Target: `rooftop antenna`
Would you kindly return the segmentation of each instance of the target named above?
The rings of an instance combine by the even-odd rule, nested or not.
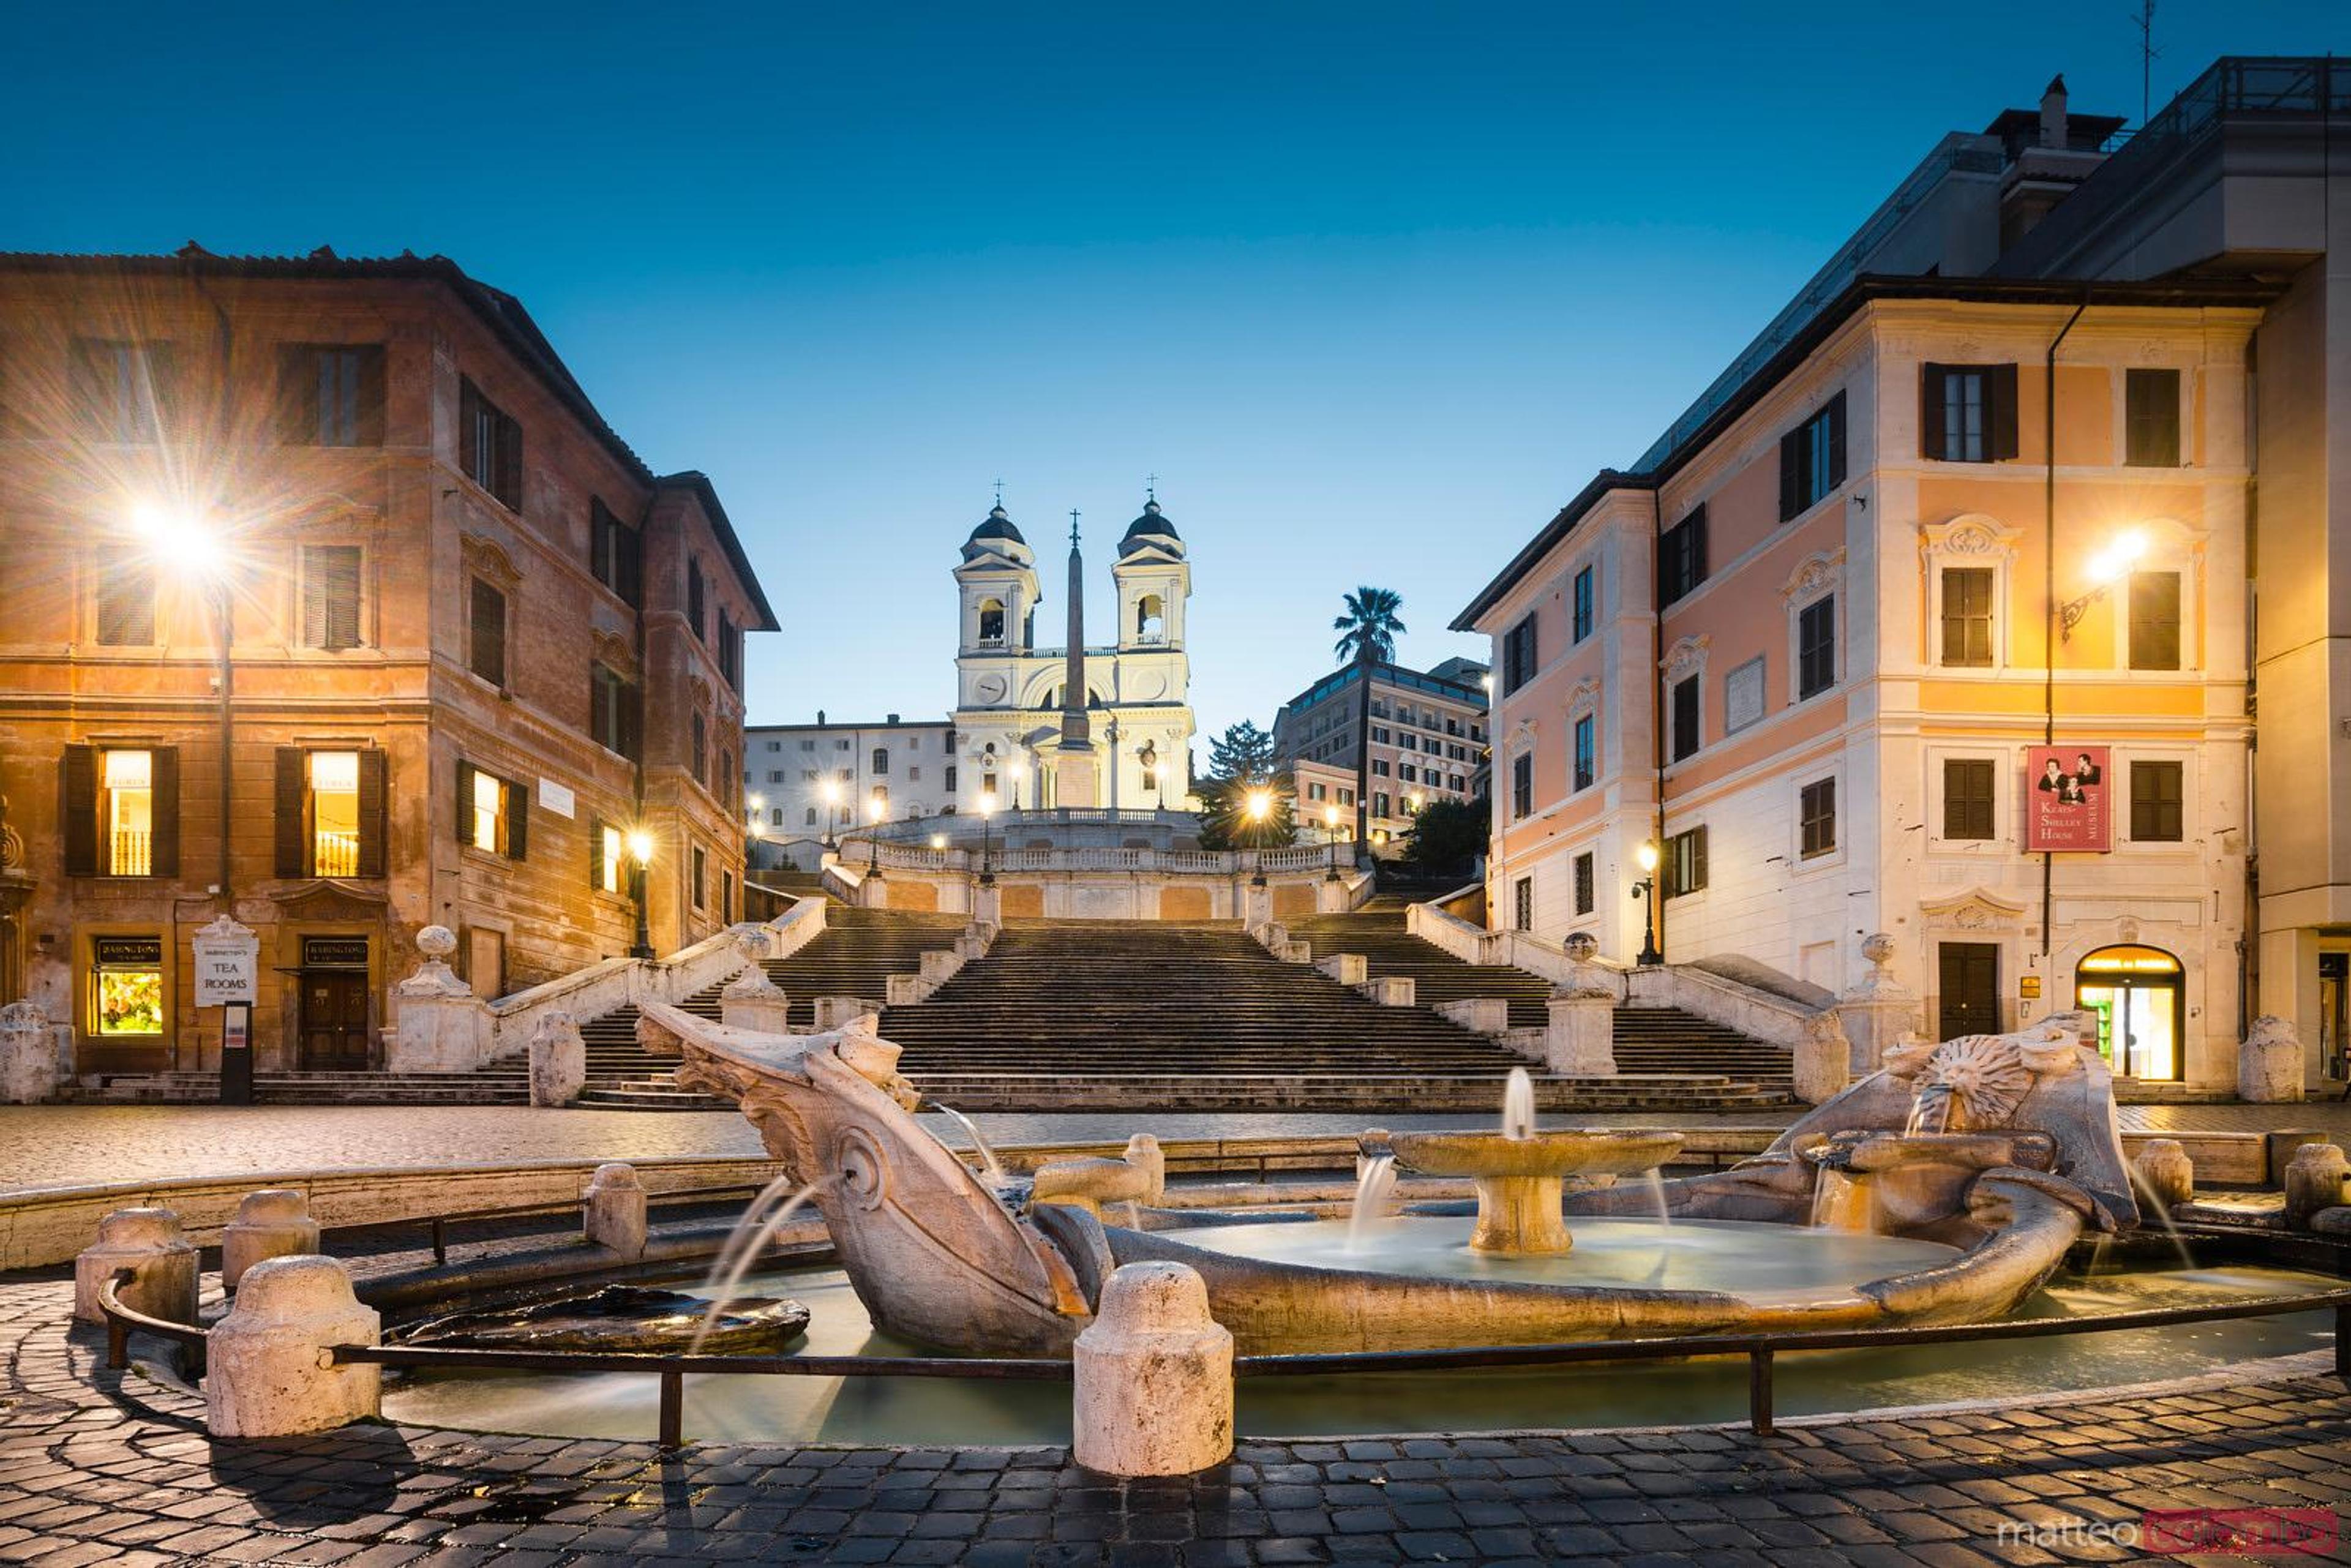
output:
[[[2144,128],[2151,113],[2151,63],[2161,53],[2152,44],[2156,0],[2142,0],[2137,13],[2132,19],[2141,35],[2142,73],[2142,112],[2140,127]]]

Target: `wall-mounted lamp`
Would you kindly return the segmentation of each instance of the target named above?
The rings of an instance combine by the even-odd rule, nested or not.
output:
[[[2096,586],[2060,607],[2059,615],[2061,641],[2070,641],[2070,633],[2092,603],[2105,599],[2112,584],[2127,575],[2133,564],[2145,554],[2145,538],[2137,530],[2126,530],[2089,562],[2089,574]]]

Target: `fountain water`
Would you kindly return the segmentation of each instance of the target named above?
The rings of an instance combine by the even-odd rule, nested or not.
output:
[[[738,1220],[716,1260],[703,1289],[710,1303],[687,1349],[697,1353],[740,1291],[744,1276],[766,1250],[776,1233],[826,1184],[827,1177],[805,1184],[778,1203],[776,1198],[791,1177],[788,1174],[768,1184]]]
[[[1644,1181],[1656,1207],[1656,1217],[1660,1226],[1670,1227],[1673,1223],[1670,1207],[1661,1169],[1652,1166],[1644,1175]]]
[[[1361,1250],[1374,1229],[1387,1218],[1385,1210],[1395,1186],[1395,1159],[1390,1152],[1366,1156],[1351,1210],[1348,1233],[1348,1247],[1351,1251]]]
[[[934,1100],[927,1103],[929,1107],[953,1119],[969,1136],[982,1162],[982,1177],[992,1186],[1001,1186],[1008,1179],[1005,1170],[976,1124],[970,1117],[952,1107]]]
[[[1524,1067],[1513,1067],[1507,1078],[1502,1110],[1502,1136],[1512,1141],[1523,1141],[1533,1136],[1536,1120],[1536,1107],[1531,1077]]]

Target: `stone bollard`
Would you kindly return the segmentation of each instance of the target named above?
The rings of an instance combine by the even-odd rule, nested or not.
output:
[[[1233,1338],[1210,1314],[1205,1284],[1194,1270],[1175,1262],[1144,1261],[1119,1267],[1103,1285],[1096,1320],[1078,1336],[1073,1349],[1073,1453],[1079,1464],[1101,1473],[1126,1477],[1182,1475],[1204,1469],[1229,1458],[1234,1438]]]
[[[632,1166],[620,1161],[599,1164],[583,1196],[583,1228],[586,1239],[632,1260],[643,1256],[648,1233],[647,1197]]]
[[[2166,1213],[2193,1198],[2193,1165],[2179,1140],[2153,1138],[2144,1145],[2132,1167],[2134,1183],[2147,1202]]]
[[[1340,953],[1331,955],[1317,961],[1315,967],[1321,973],[1344,985],[1360,986],[1368,979],[1367,956],[1358,954]]]
[[[1605,990],[1556,988],[1547,1001],[1548,1022],[1543,1035],[1546,1069],[1553,1075],[1578,1077],[1614,1076],[1618,1071],[1613,1050],[1614,996]]]
[[[1411,977],[1396,976],[1373,977],[1355,988],[1381,1007],[1409,1008],[1416,1005],[1416,983]]]
[[[2304,1051],[2291,1021],[2276,1015],[2263,1015],[2254,1019],[2238,1051],[2238,1098],[2250,1103],[2282,1103],[2301,1102],[2304,1095]]]
[[[37,1103],[55,1097],[59,1079],[56,1030],[43,1008],[30,1000],[19,1000],[0,1008],[0,1103]]]
[[[306,1195],[298,1189],[263,1189],[247,1194],[240,1202],[236,1218],[223,1229],[221,1274],[224,1290],[235,1291],[243,1275],[256,1265],[270,1258],[312,1254],[318,1252],[320,1228],[308,1214]]]
[[[2344,1206],[2344,1183],[2351,1168],[2341,1147],[2331,1144],[2306,1144],[2296,1149],[2283,1175],[2284,1225],[2291,1231],[2308,1230],[2314,1216],[2325,1209]]]
[[[1806,1104],[1819,1105],[1843,1091],[1848,1083],[1851,1061],[1851,1046],[1843,1030],[1838,1010],[1833,1007],[1812,1014],[1803,1020],[1802,1035],[1792,1050],[1792,1067],[1794,1096]]]
[[[541,1016],[534,1025],[527,1048],[530,1104],[544,1108],[567,1106],[576,1103],[586,1083],[585,1044],[575,1019],[567,1011],[554,1010]]]
[[[357,1301],[346,1266],[338,1259],[315,1255],[264,1260],[247,1271],[229,1313],[207,1336],[207,1374],[204,1380],[207,1424],[213,1436],[226,1437],[285,1437],[329,1430],[379,1414],[381,1368],[373,1364],[336,1365],[326,1362],[325,1351],[337,1345],[373,1345],[380,1343],[380,1314]]]
[[[101,1289],[120,1269],[131,1268],[138,1276],[117,1293],[124,1305],[149,1316],[190,1325],[197,1322],[198,1250],[183,1238],[179,1215],[166,1207],[136,1207],[114,1211],[100,1220],[97,1242],[78,1254],[75,1265],[74,1315],[80,1322],[97,1323],[105,1321],[98,1301]]]

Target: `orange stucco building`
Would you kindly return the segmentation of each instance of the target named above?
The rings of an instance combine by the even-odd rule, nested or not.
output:
[[[1921,996],[1927,1029],[1947,1037],[2087,1007],[2119,1072],[2214,1087],[2234,1082],[2236,1047],[2253,1011],[2281,1012],[2299,1024],[2314,1083],[2343,1073],[2343,967],[2351,904],[2318,890],[2283,905],[2273,888],[2335,875],[2325,846],[2351,841],[2325,761],[2338,744],[2323,675],[2304,699],[2273,705],[2280,606],[2313,635],[2346,620],[2330,577],[2346,443],[2325,289],[2325,161],[2307,158],[2346,99],[2328,62],[2224,62],[2117,152],[2115,120],[2069,116],[2063,89],[1942,143],[1703,397],[1627,472],[1605,471],[1552,520],[1456,620],[1495,639],[1495,827],[1489,904],[1494,919],[1557,939],[1582,929],[1629,961],[1654,905],[1667,962],[1740,956],[1834,992],[1862,979],[1864,934],[1896,936],[1895,978]],[[1653,899],[1637,856],[1645,842],[1659,855]]]
[[[700,474],[656,475],[610,430],[519,303],[441,259],[222,258],[192,248],[172,257],[0,256],[0,996],[30,998],[69,1029],[72,1075],[211,1069],[217,1061],[221,1010],[192,1005],[190,935],[225,912],[261,938],[255,1065],[266,1073],[380,1068],[391,985],[414,968],[417,931],[445,925],[476,994],[496,997],[628,950],[636,934],[625,834],[643,828],[653,841],[645,888],[651,945],[665,952],[715,931],[739,913],[742,637],[775,622],[714,488]]]

